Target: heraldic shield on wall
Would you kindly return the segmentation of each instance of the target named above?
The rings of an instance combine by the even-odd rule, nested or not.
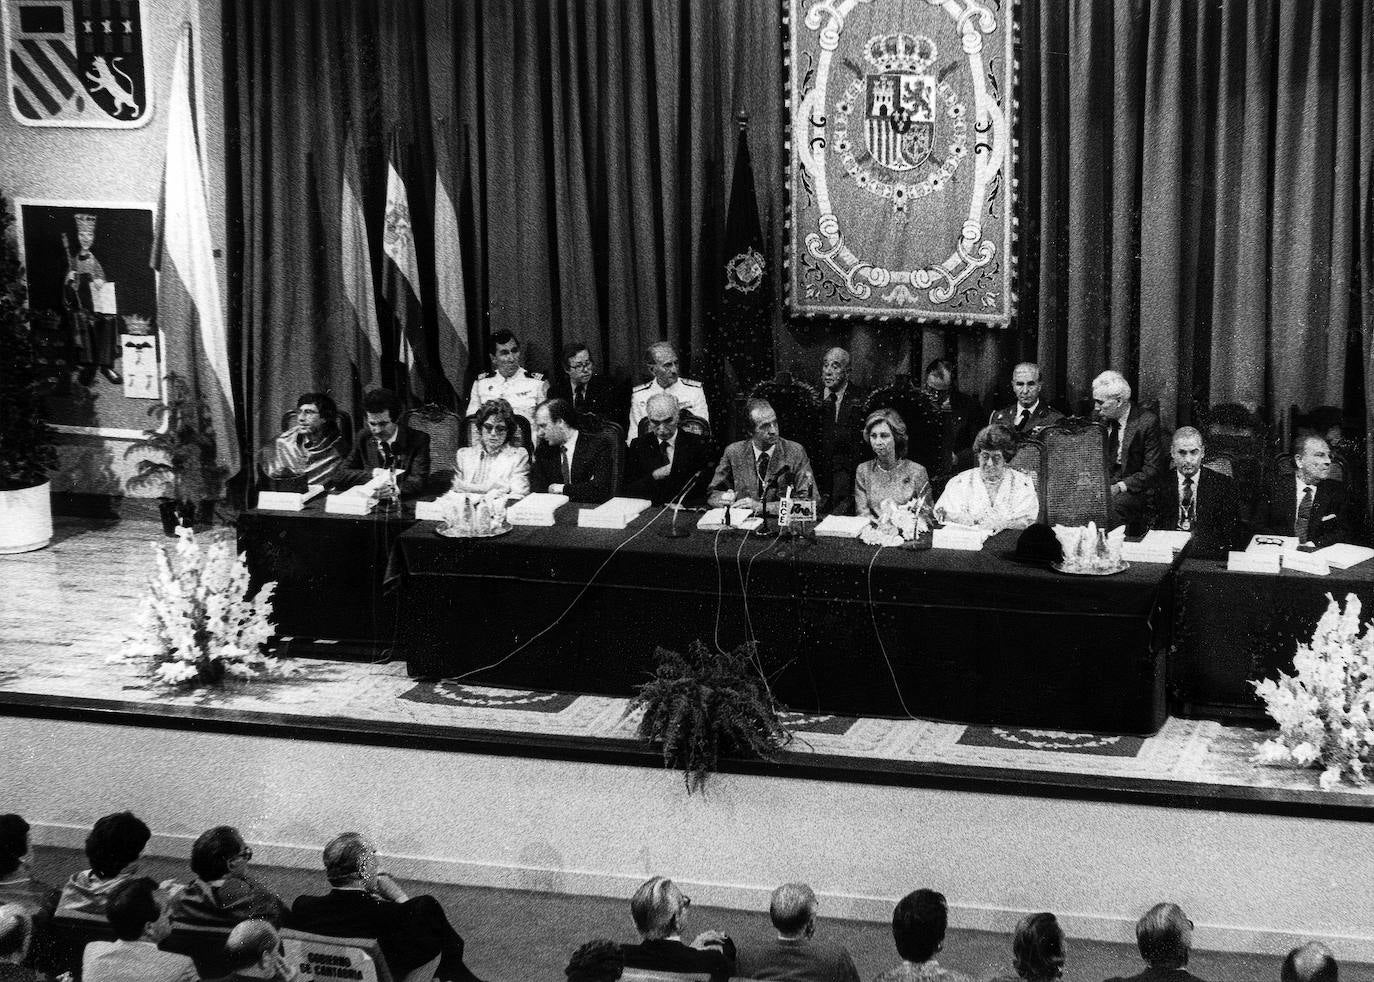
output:
[[[9,102],[12,115],[21,124],[31,126],[97,128],[134,128],[146,124],[151,114],[151,92],[148,84],[144,26],[139,0],[2,0]]]
[[[789,0],[789,191],[788,290],[792,315],[853,316],[1008,325],[1013,312],[1012,136],[1013,0]]]

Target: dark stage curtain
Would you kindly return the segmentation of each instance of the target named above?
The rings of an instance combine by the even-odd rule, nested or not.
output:
[[[468,364],[443,366],[448,384],[462,394],[486,363],[485,334],[505,326],[525,338],[530,368],[552,370],[563,342],[585,340],[604,368],[638,379],[644,343],[670,337],[700,364],[705,310],[722,274],[721,238],[734,156],[734,111],[747,110],[760,211],[778,298],[783,296],[782,5],[774,0],[246,0],[225,5],[232,287],[239,359],[254,439],[267,438],[299,391],[326,384],[350,402],[360,342],[343,298],[339,256],[339,180],[347,136],[354,138],[379,287],[387,145],[395,133],[411,200],[430,366],[440,364],[431,227],[435,170],[454,191],[463,250]],[[1374,244],[1371,166],[1374,148],[1374,11],[1358,0],[1021,0],[1018,143],[1021,315],[1010,330],[818,322],[775,321],[778,364],[813,377],[825,347],[850,344],[861,381],[882,382],[942,354],[957,361],[960,387],[990,402],[1005,400],[1010,364],[1038,356],[1056,397],[1079,400],[1102,367],[1120,367],[1170,423],[1186,420],[1191,401],[1362,405],[1366,376],[1374,377]]]

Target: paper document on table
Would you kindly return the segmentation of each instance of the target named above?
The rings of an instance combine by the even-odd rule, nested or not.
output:
[[[1370,548],[1347,543],[1338,543],[1315,551],[1311,554],[1325,561],[1330,567],[1343,570],[1364,562],[1374,557],[1374,548]]]
[[[1163,564],[1172,564],[1175,558],[1175,551],[1165,542],[1151,543],[1147,538],[1139,542],[1123,542],[1121,552],[1121,557],[1124,561]]]
[[[569,499],[566,495],[546,493],[532,493],[507,509],[507,518],[511,525],[534,526],[551,526],[555,524],[554,515],[558,508],[567,503]]]
[[[1167,548],[1175,552],[1180,551],[1190,541],[1191,533],[1186,531],[1156,529],[1147,531],[1140,544],[1152,549],[1159,548]]]
[[[1280,554],[1283,568],[1320,576],[1330,575],[1330,568],[1326,562],[1312,553],[1306,553],[1298,551],[1285,551]]]
[[[1280,561],[1280,553],[1273,549],[1263,549],[1256,551],[1229,551],[1227,569],[1231,571],[1273,574],[1278,574],[1281,568]]]
[[[934,530],[932,537],[932,548],[967,551],[980,551],[990,534],[986,528],[955,523],[948,523]]]
[[[1288,536],[1272,534],[1256,534],[1252,538],[1246,550],[1248,552],[1285,551],[1298,548],[1299,540],[1296,536]]]
[[[731,526],[745,530],[752,531],[761,527],[763,523],[762,517],[753,514],[750,509],[740,508],[731,508],[730,513]],[[697,525],[698,529],[706,531],[714,531],[725,527],[725,507],[718,507],[709,510],[703,514]]]
[[[819,522],[815,529],[815,534],[819,537],[830,537],[857,538],[871,523],[867,517],[851,516],[828,515]]]

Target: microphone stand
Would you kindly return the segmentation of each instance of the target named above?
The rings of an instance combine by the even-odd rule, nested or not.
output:
[[[660,536],[664,538],[673,539],[688,537],[691,532],[687,529],[679,529],[678,524],[678,519],[682,505],[688,492],[705,471],[699,470],[691,476],[680,493],[667,506],[673,510],[673,518],[670,528],[661,531]],[[729,508],[726,507],[727,525]]]
[[[760,493],[760,499],[762,506],[762,525],[752,533],[757,538],[774,538],[780,533],[776,523],[776,517],[771,523],[768,516],[767,504],[770,491],[775,492],[778,480],[785,472],[791,473],[784,468],[778,471],[766,481]]]

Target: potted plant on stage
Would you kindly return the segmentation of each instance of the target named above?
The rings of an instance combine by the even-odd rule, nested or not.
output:
[[[10,231],[13,221],[6,199],[0,195],[0,553],[18,553],[44,548],[53,537],[48,472],[57,466],[56,452],[41,417],[40,385],[48,379],[38,364],[25,301],[22,272]]]
[[[215,437],[208,411],[183,379],[174,373],[165,376],[166,402],[150,406],[147,413],[157,420],[156,428],[145,430],[144,437],[126,448],[125,457],[143,455],[127,484],[131,490],[156,488],[164,492],[159,507],[165,534],[175,536],[177,527],[193,528],[200,506],[221,496],[225,471],[217,462]]]

